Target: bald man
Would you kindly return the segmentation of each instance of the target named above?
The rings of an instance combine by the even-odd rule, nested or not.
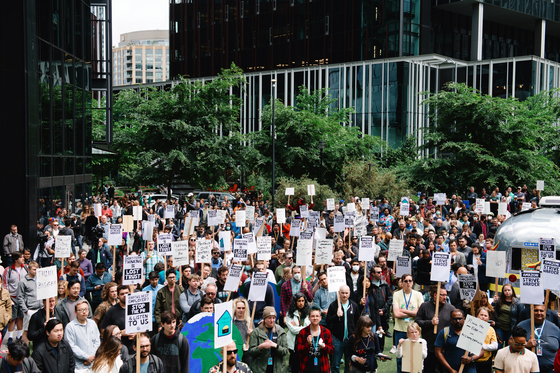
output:
[[[450,302],[456,309],[460,309],[464,311],[465,312],[466,311],[464,307],[463,306],[463,302],[461,299],[460,295],[459,282],[455,281],[452,286],[450,291],[449,292],[449,296]],[[469,274],[467,268],[462,266],[460,267],[459,267],[455,273],[455,275],[460,275],[458,274],[464,275]]]
[[[225,358],[224,355],[224,348],[220,349],[221,354],[226,360],[227,367],[227,372],[231,373],[238,372],[252,373],[252,371],[247,364],[237,360],[238,350],[237,344],[233,341],[225,347],[227,352]],[[218,364],[212,367],[207,373],[219,373],[223,372],[223,361]]]

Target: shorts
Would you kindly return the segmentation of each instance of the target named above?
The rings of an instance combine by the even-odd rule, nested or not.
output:
[[[39,309],[33,310],[29,309],[27,313],[28,314],[25,314],[23,322],[23,331],[27,331],[28,330],[29,322],[31,318]]]
[[[22,318],[25,316],[17,303],[18,302],[13,302],[12,307],[12,316],[11,320],[15,320],[17,318]]]

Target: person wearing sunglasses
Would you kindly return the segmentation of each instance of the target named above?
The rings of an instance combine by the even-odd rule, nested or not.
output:
[[[237,360],[238,349],[234,340],[228,345],[220,350],[221,354],[226,362],[226,370],[228,373],[245,372],[252,372],[248,365],[243,362]],[[223,366],[224,360],[218,364],[214,365],[207,373],[220,373],[224,371]],[[226,355],[224,356],[224,348],[226,351]]]

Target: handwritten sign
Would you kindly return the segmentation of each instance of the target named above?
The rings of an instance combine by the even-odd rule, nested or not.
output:
[[[157,247],[158,255],[170,255],[172,252],[171,244],[173,240],[172,234],[168,233],[161,233],[163,234],[158,234],[158,238]]]
[[[376,252],[374,248],[375,243],[374,242],[374,237],[368,236],[364,236],[360,238],[359,243],[359,260],[362,261],[373,261],[375,258],[375,254]]]
[[[328,289],[329,292],[338,292],[341,286],[346,285],[346,271],[344,266],[335,266],[327,269]]]
[[[195,259],[196,263],[211,263],[212,255],[211,256],[212,246],[213,240],[200,239],[196,241]]]
[[[554,238],[540,238],[539,241],[539,256],[541,261],[545,259],[556,259],[555,241]]]
[[[271,249],[272,251],[271,244],[271,236],[260,236],[262,237],[257,237],[257,260],[270,260],[271,258]]]
[[[255,208],[254,206],[246,206],[246,210],[245,208],[246,214],[246,219],[250,221],[252,221],[254,220]]]
[[[469,275],[459,274],[457,276],[458,278],[460,294],[461,299],[464,300],[472,301],[476,295],[477,285],[477,278],[475,275],[467,274]]]
[[[265,272],[254,272],[251,279],[251,285],[249,290],[248,299],[250,301],[265,301],[268,282],[268,274]]]
[[[127,294],[126,296],[125,321],[126,319],[125,330],[126,334],[132,334],[152,330],[152,293],[150,291],[137,293]]]
[[[234,243],[233,252],[234,256],[233,261],[246,261],[248,257],[248,243],[246,239],[234,239]]]
[[[536,189],[539,191],[543,191],[544,189],[544,180],[537,180]]]
[[[462,329],[461,333],[457,342],[457,347],[461,348],[474,354],[478,354],[481,350],[490,326],[490,324],[484,321],[470,315],[468,315]]]
[[[399,256],[402,256],[403,252],[404,244],[404,240],[401,240],[394,239],[390,240],[388,256],[387,260],[390,261],[396,261]]]
[[[180,266],[189,265],[189,248],[188,241],[173,241],[172,244],[172,250],[173,262],[175,266]]]
[[[315,264],[321,265],[322,264],[329,264],[332,262],[333,252],[333,239],[321,239],[317,240],[315,254]]]
[[[36,273],[37,300],[46,299],[57,296],[57,266],[47,266],[49,267],[37,268]]]
[[[435,252],[432,258],[432,269],[430,279],[432,281],[448,282],[449,281],[451,257],[449,253]]]
[[[124,256],[123,263],[123,277],[122,279],[123,285],[135,285],[143,282],[145,277],[142,257],[138,255],[128,255]]]
[[[560,290],[560,261],[548,259],[544,259],[541,266],[542,276],[542,280],[545,289],[553,290],[557,291]]]
[[[396,261],[396,275],[397,277],[401,277],[406,274],[412,274],[411,267],[411,257],[407,256],[399,256]]]
[[[313,241],[308,239],[303,239],[299,238],[297,245],[296,260],[296,264],[302,266],[312,266],[312,248]]]
[[[482,214],[484,213],[485,200],[483,199],[476,199],[476,212]]]
[[[334,210],[335,208],[335,202],[334,198],[330,198],[326,200],[327,202],[327,210],[330,211]]]
[[[56,236],[55,249],[55,258],[67,258],[70,256],[71,250],[71,241],[72,237],[71,236],[61,235]]]
[[[234,292],[238,290],[239,285],[241,277],[243,273],[243,267],[242,265],[232,264],[229,268],[228,276],[224,285],[224,291],[230,291]]]
[[[486,267],[486,276],[491,277],[502,278],[506,277],[506,251],[494,251],[488,250],[487,254]]]
[[[528,304],[542,305],[544,301],[544,295],[543,293],[544,289],[541,278],[541,273],[538,271],[521,271],[521,282],[520,291],[521,303]]]
[[[522,205],[522,211],[531,209],[531,203],[529,202],[523,202]]]

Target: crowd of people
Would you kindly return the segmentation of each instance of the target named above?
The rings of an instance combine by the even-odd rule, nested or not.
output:
[[[331,210],[325,200],[319,208],[301,198],[285,207],[285,223],[279,223],[277,213],[259,193],[249,198],[197,200],[191,192],[185,200],[154,200],[147,194],[127,194],[119,199],[112,194],[100,194],[71,214],[61,207],[54,213],[43,211],[37,225],[42,242],[33,250],[28,250],[14,225],[4,239],[2,285],[0,296],[0,327],[7,336],[8,354],[2,361],[10,372],[56,372],[129,373],[137,370],[136,353],[140,353],[140,372],[189,372],[190,347],[181,329],[201,313],[213,314],[215,304],[232,301],[233,322],[243,338],[242,352],[234,342],[222,349],[223,361],[210,369],[211,373],[222,371],[225,362],[227,372],[339,372],[343,363],[345,373],[376,372],[379,360],[385,364],[394,355],[397,373],[402,373],[403,343],[419,343],[424,371],[457,373],[462,366],[464,372],[545,372],[560,371],[560,316],[543,305],[534,307],[532,327],[530,308],[520,303],[510,283],[490,300],[487,291],[490,280],[485,270],[486,252],[494,246],[493,237],[506,216],[495,213],[476,214],[476,199],[508,202],[508,211],[516,212],[521,201],[538,202],[538,191],[512,193],[511,188],[502,196],[496,188],[489,196],[483,189],[480,198],[473,188],[465,197],[455,196],[439,205],[421,195],[418,203],[411,202],[407,216],[381,196],[365,206],[358,197],[337,201]],[[229,231],[232,241],[250,232],[271,237],[270,260],[259,260],[251,254],[244,263],[238,292],[223,291],[233,259],[233,247],[221,247],[218,233]],[[299,239],[289,233],[294,218],[303,220],[302,232],[324,230],[325,238],[333,241],[332,263],[302,267],[295,264]],[[151,290],[153,306],[152,332],[126,334],[125,321],[126,295]],[[456,346],[468,313],[492,325],[481,350],[473,353]],[[173,240],[189,242],[189,265],[174,266],[173,257],[158,255],[157,242],[159,233],[172,233]],[[35,283],[36,269],[57,265],[59,279],[57,297],[38,301]],[[430,279],[432,254],[438,251],[451,252],[452,264],[449,282],[438,288]],[[387,259],[391,239],[405,240],[402,256],[413,258],[411,272],[397,278]],[[133,215],[134,206],[142,206],[142,221],[134,221],[133,232],[124,232],[121,246],[108,247],[109,225],[122,223],[124,215]],[[136,285],[122,285],[124,255],[140,255],[146,277]],[[469,273],[478,276],[479,292],[472,303],[461,300],[456,275]],[[265,301],[247,301],[252,277],[256,272],[269,274]],[[63,262],[53,256],[58,235],[72,235],[72,255]],[[347,282],[336,292],[328,292],[328,268],[344,267]],[[196,263],[195,254],[198,240],[212,240],[212,258],[209,263]],[[374,236],[374,262],[359,261],[361,236]],[[355,209],[354,226],[335,233],[334,217]],[[226,210],[224,223],[208,226],[209,210]],[[151,214],[154,218],[153,236],[146,240],[141,225]],[[255,209],[245,222],[236,221],[237,211]],[[302,218],[302,210],[319,211],[316,219]],[[174,218],[164,218],[168,205],[173,205]],[[195,224],[185,224],[186,218],[196,215]],[[101,204],[101,216],[96,216],[94,205]],[[385,346],[391,347],[389,355],[383,354]]]

